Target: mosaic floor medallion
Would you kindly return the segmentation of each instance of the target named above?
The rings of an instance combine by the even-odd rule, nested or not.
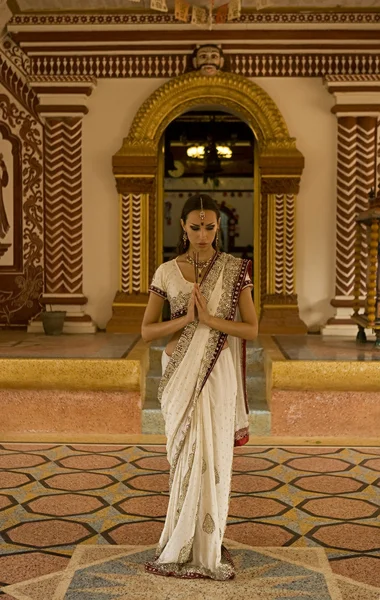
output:
[[[208,599],[217,594],[218,600],[225,600],[243,596],[253,599],[278,600],[284,598],[324,600],[342,600],[339,589],[323,549],[255,548],[237,544],[229,544],[238,575],[233,581],[227,582],[178,580],[173,578],[157,577],[145,572],[143,566],[146,561],[152,558],[154,547],[143,547],[121,546],[114,548],[81,545],[77,547],[66,570],[55,574],[34,579],[8,587],[5,591],[10,597],[32,600],[44,600],[48,597],[55,600],[106,600],[115,598],[129,600],[168,600]]]
[[[153,556],[155,546],[120,546],[116,547],[79,545],[75,550],[67,568],[63,571],[33,579],[3,588],[3,598],[25,600],[150,600],[207,600],[216,597],[220,600],[234,600],[240,597],[259,600],[378,600],[378,591],[363,584],[358,584],[333,573],[324,550],[320,548],[255,548],[229,540],[225,540],[235,563],[237,574],[233,581],[219,582],[208,580],[180,580],[172,578],[154,576],[145,572],[143,564]]]

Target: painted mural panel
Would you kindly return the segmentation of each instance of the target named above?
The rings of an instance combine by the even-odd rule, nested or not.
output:
[[[26,325],[29,319],[41,310],[38,300],[42,290],[43,278],[43,189],[42,126],[28,110],[12,92],[12,84],[17,92],[23,84],[15,71],[12,77],[3,77],[0,86],[0,327],[12,327]],[[9,65],[5,74],[9,75]]]

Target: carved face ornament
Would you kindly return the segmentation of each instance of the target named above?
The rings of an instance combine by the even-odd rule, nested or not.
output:
[[[197,50],[193,65],[196,70],[200,70],[202,74],[210,76],[214,75],[223,67],[224,61],[220,50],[215,46],[202,46]]]

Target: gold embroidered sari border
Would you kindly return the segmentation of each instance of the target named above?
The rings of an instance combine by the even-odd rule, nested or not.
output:
[[[240,260],[226,254],[226,263],[224,271],[228,271],[223,276],[223,283],[222,294],[215,316],[224,319],[233,320],[237,309],[240,293],[243,286],[249,263],[246,259]],[[201,392],[219,357],[227,337],[227,334],[213,330],[208,341],[206,351],[206,358],[202,361],[201,372],[203,366],[203,377],[200,388],[196,390],[198,395]],[[207,358],[210,361],[207,367]],[[232,294],[229,290],[233,290]]]
[[[160,381],[158,393],[158,398],[161,402],[163,392],[170,379],[181,363],[189,347],[199,323],[194,321],[185,327],[183,332],[180,337],[163,376]],[[169,480],[169,490],[171,490],[175,471],[182,448],[190,425],[192,416],[199,394],[198,390],[199,386],[200,376],[198,376],[197,382],[193,396],[191,405],[188,410],[186,422],[182,428],[176,450],[171,464]],[[218,279],[225,265],[227,255],[223,253],[218,255],[213,262],[207,274],[207,278],[205,277],[202,282],[202,293],[208,302]],[[214,334],[219,332],[210,332]]]
[[[180,364],[187,351],[198,325],[198,322],[194,321],[185,327],[179,339],[163,376],[160,381],[158,392],[158,399],[160,402],[165,388],[171,377]],[[208,271],[201,284],[202,292],[208,302],[225,262],[224,257],[228,255],[222,254],[218,254],[210,266]]]
[[[215,264],[218,268],[211,271],[208,280],[208,285],[204,291],[207,301],[223,267],[223,280],[221,297],[216,311],[215,316],[226,319],[233,320],[237,307],[242,284],[243,285],[249,262],[248,260],[237,259],[227,254],[223,253],[218,256],[219,260],[215,260]],[[170,470],[169,487],[171,489],[175,471],[196,403],[199,396],[209,376],[212,371],[221,352],[227,336],[216,330],[210,330],[210,332],[202,362],[193,399],[192,404],[187,414],[187,419],[186,423],[182,429],[182,434],[177,446]],[[165,372],[167,376],[168,366]],[[192,335],[196,332],[194,328]]]
[[[185,579],[200,579],[207,578],[220,581],[224,581],[234,578],[235,574],[235,567],[231,556],[227,549],[222,544],[222,560],[218,569],[214,572],[201,566],[192,565],[187,563],[159,563],[155,560],[145,564],[145,571],[158,575],[168,576]]]

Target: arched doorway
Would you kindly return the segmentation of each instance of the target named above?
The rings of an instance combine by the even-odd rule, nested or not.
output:
[[[255,283],[255,302],[260,315],[260,330],[266,333],[303,333],[307,329],[299,317],[295,283],[295,240],[294,236],[295,206],[304,160],[295,143],[277,106],[264,90],[248,79],[236,74],[221,72],[210,78],[198,72],[191,72],[171,80],[160,87],[142,105],[136,115],[120,150],[113,158],[113,168],[120,200],[121,226],[121,262],[120,285],[113,304],[113,315],[107,327],[108,331],[138,332],[147,301],[149,282],[159,262],[162,246],[162,236],[157,225],[163,219],[163,202],[158,188],[160,145],[165,128],[182,113],[201,107],[217,107],[237,116],[250,126],[256,139],[255,182],[258,197],[255,235],[257,250],[254,257]]]
[[[217,108],[206,107],[185,112],[171,122],[163,134],[164,138],[160,145],[164,150],[164,173],[159,168],[158,183],[158,204],[163,200],[163,223],[157,223],[158,232],[162,227],[163,247],[158,249],[158,262],[165,262],[175,258],[178,243],[183,233],[180,224],[180,219],[183,207],[188,198],[197,193],[205,193],[210,195],[219,207],[221,218],[219,236],[219,249],[239,258],[247,258],[253,261],[255,237],[253,231],[254,224],[253,211],[259,197],[254,197],[254,159],[256,142],[252,129],[237,116]],[[170,319],[169,303],[164,303],[163,320]],[[255,274],[253,270],[253,278],[255,286]]]
[[[171,122],[165,130],[163,143],[165,158],[163,181],[158,181],[159,188],[164,187],[163,246],[162,256],[163,262],[176,256],[176,247],[181,236],[180,217],[184,203],[193,194],[203,192],[211,195],[219,207],[221,214],[221,224],[219,236],[219,247],[222,251],[230,253],[236,257],[253,259],[253,210],[254,202],[253,193],[255,141],[254,135],[250,127],[236,116],[221,110],[207,108],[207,109],[189,111],[181,115]]]

